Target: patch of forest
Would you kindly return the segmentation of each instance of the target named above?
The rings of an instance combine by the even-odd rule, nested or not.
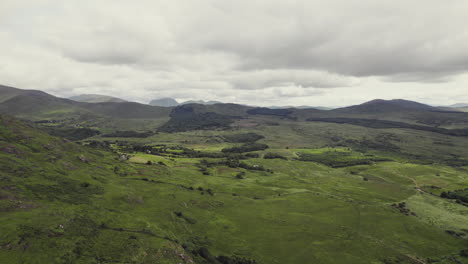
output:
[[[316,122],[323,122],[343,124],[349,124],[353,125],[379,129],[390,128],[399,128],[419,130],[453,136],[468,136],[468,129],[449,129],[434,127],[410,124],[402,122],[385,120],[373,119],[347,118],[338,118],[308,118],[307,121]]]

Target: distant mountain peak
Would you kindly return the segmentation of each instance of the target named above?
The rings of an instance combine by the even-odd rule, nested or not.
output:
[[[217,104],[221,104],[224,102],[216,101],[212,101],[196,100],[190,100],[186,101],[182,103],[181,104],[181,105],[186,104],[195,104],[210,105]]]
[[[82,95],[73,96],[68,98],[68,99],[79,102],[94,103],[113,102],[126,102],[128,101],[119,98],[105,95],[95,94],[80,94]]]
[[[383,99],[375,99],[370,101],[357,105],[341,108],[336,109],[331,111],[342,112],[358,113],[369,112],[369,113],[384,112],[401,111],[408,110],[426,110],[424,111],[441,110],[439,108],[417,102],[408,100],[400,99],[385,100]]]
[[[405,106],[430,106],[428,105],[413,101],[402,99],[392,99],[388,100],[382,99],[376,99],[369,101],[361,104],[361,105],[376,104],[389,104]]]
[[[167,107],[171,107],[179,105],[179,104],[175,99],[167,97],[163,98],[155,99],[149,102],[149,105],[156,106]]]
[[[181,103],[177,102],[176,100],[172,98],[167,97],[165,98],[161,98],[152,100],[149,104],[155,106],[170,107],[182,105],[193,104],[208,105],[221,104],[224,102],[217,101],[213,101],[195,100],[191,100],[185,101]]]
[[[450,105],[447,107],[460,108],[464,108],[468,107],[468,103],[457,103],[455,104]]]

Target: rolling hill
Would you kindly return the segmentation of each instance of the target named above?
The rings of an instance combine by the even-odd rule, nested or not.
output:
[[[439,108],[423,104],[417,102],[399,99],[389,100],[376,99],[362,104],[341,108],[331,110],[332,112],[339,113],[354,113],[358,114],[367,113],[388,113],[392,112],[413,111],[440,111]]]
[[[426,126],[448,128],[468,128],[468,114],[450,109],[444,109],[406,100],[383,100],[377,99],[358,105],[325,111],[318,111],[314,109],[295,109],[293,115],[303,120],[314,118],[346,118],[367,119],[386,120]]]
[[[26,120],[0,115],[0,263],[149,263],[187,264],[352,263],[466,263],[468,231],[467,221],[468,154],[468,113],[447,111],[410,101],[396,100],[377,100],[348,108],[334,110],[302,109],[274,109],[233,104],[189,104],[172,107],[160,107],[128,102],[84,103],[56,97],[43,92],[2,87],[0,91],[0,111]]]
[[[24,90],[10,87],[0,86],[0,113],[35,118],[35,117],[51,115],[52,116],[59,113],[72,113],[80,110],[80,103],[67,99],[59,98],[38,90]]]
[[[73,113],[80,114],[84,113],[91,114],[102,115],[119,118],[158,118],[169,114],[171,108],[166,108],[146,105],[133,102],[97,102],[93,103],[79,102],[73,100],[56,97],[41,91],[31,90],[23,90],[9,87],[7,88],[0,87],[0,97],[2,100],[0,103],[0,113],[6,114],[36,117],[44,117],[53,116],[57,114],[61,114],[65,115]]]
[[[105,95],[93,94],[80,94],[82,95],[73,96],[68,98],[68,99],[79,102],[94,103],[115,102],[113,103],[123,102],[127,102],[127,101],[122,99],[110,96]]]
[[[165,107],[153,106],[131,102],[84,103],[56,97],[40,91],[30,90],[24,90],[2,86],[0,90],[0,113],[12,115],[22,118],[37,121],[49,120],[54,126],[67,127],[81,127],[101,130],[106,134],[118,131],[135,131],[139,133],[145,133],[149,130],[158,130],[168,132],[186,131],[204,129],[228,129],[232,126],[254,124],[258,121],[250,121],[258,118],[274,123],[280,120],[319,122],[332,122],[380,128],[387,127],[406,129],[416,129],[438,133],[464,135],[464,130],[468,128],[468,112],[454,111],[405,100],[374,100],[358,105],[330,110],[286,108],[276,109],[253,107],[235,104],[185,104],[175,107]],[[369,125],[373,122],[381,125]]]

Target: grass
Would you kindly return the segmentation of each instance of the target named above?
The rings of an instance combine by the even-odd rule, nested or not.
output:
[[[467,259],[458,255],[461,250],[467,248],[466,237],[455,237],[445,231],[465,232],[468,227],[468,213],[463,205],[438,197],[438,193],[419,192],[425,186],[439,186],[438,192],[465,188],[468,184],[468,171],[438,163],[427,165],[415,163],[405,157],[390,161],[336,168],[319,162],[298,160],[296,153],[328,157],[332,153],[335,161],[368,159],[370,152],[363,153],[348,146],[333,146],[333,140],[324,134],[336,124],[310,124],[286,126],[293,121],[284,121],[281,126],[246,127],[244,133],[253,132],[266,137],[258,141],[272,147],[259,153],[273,152],[286,156],[289,160],[253,158],[241,161],[252,166],[257,165],[270,169],[274,173],[217,165],[209,166],[204,175],[198,165],[202,158],[178,157],[133,153],[129,161],[120,160],[117,153],[85,147],[50,136],[14,119],[1,118],[0,130],[0,263],[192,263],[207,263],[206,259],[193,252],[204,247],[214,256],[237,256],[255,260],[259,263],[393,263],[428,263],[429,258],[444,263],[456,263],[449,258],[457,259],[458,263],[467,263]],[[139,144],[183,146],[207,152],[218,152],[233,144],[219,140],[227,131],[193,131],[174,134],[160,133],[149,138],[127,140]],[[402,202],[416,215],[405,215],[390,205]],[[348,139],[361,139],[362,127],[345,134]],[[256,117],[257,122],[267,122],[268,118]],[[452,149],[453,154],[461,151],[458,146]],[[242,180],[235,176],[244,171]],[[367,136],[374,141],[374,135],[370,132]],[[334,133],[345,136],[343,130]],[[225,159],[205,159],[213,162]],[[450,139],[458,141],[467,144],[463,139]],[[373,157],[381,157],[378,150]],[[88,162],[80,160],[83,155]]]
[[[449,201],[440,199],[430,195],[415,195],[407,199],[408,207],[415,212],[421,220],[433,226],[436,226],[444,230],[452,230],[461,231],[466,230],[467,226],[466,217],[468,214],[468,208],[461,206]]]
[[[387,159],[376,157],[370,154],[366,155],[358,152],[354,152],[349,149],[340,148],[336,149],[326,148],[319,148],[321,149],[316,149],[304,151],[300,151],[296,152],[299,160],[305,161],[309,161],[321,163],[328,166],[336,168],[339,167],[343,167],[361,165],[368,165],[372,164],[377,161],[386,161]]]

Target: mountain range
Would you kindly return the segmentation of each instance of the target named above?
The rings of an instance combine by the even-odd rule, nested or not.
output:
[[[468,103],[457,103],[455,104],[450,105],[447,107],[458,108],[464,108],[468,107]]]
[[[5,86],[0,86],[0,112],[20,115],[27,114],[38,117],[43,116],[52,116],[64,113],[70,114],[75,113],[83,113],[114,116],[115,117],[146,118],[154,118],[160,116],[168,116],[172,108],[183,105],[205,105],[209,108],[218,105],[215,109],[220,109],[234,104],[226,104],[216,101],[187,101],[179,104],[174,99],[168,98],[153,100],[151,104],[167,105],[165,106],[148,105],[134,102],[130,102],[114,97],[98,95],[84,95],[73,97],[73,100],[54,96],[38,90],[26,90]],[[292,115],[299,117],[310,115],[322,114],[330,116],[345,115],[368,115],[379,116],[383,114],[387,114],[411,117],[411,113],[425,112],[429,112],[433,115],[446,115],[454,110],[450,109],[432,106],[412,101],[399,99],[391,100],[386,100],[376,99],[362,104],[346,107],[331,109],[320,107],[315,108],[303,107],[272,107],[268,109],[289,109]],[[254,106],[237,105],[242,109],[247,109],[256,108]]]
[[[348,111],[361,111],[358,109],[364,109],[371,110],[372,106],[376,106],[375,111],[386,111],[380,105],[380,103],[387,102],[384,107],[388,107],[393,104],[394,105],[404,109],[411,108],[417,108],[424,104],[415,105],[415,102],[399,99],[388,100],[376,99],[356,106],[342,107]],[[223,102],[217,101],[190,100],[179,103],[176,99],[168,97],[153,99],[148,104],[153,106],[170,107],[187,104],[201,104],[206,105],[219,104],[223,104]],[[97,94],[83,94],[81,95],[74,96],[67,98],[79,102],[95,103],[112,102],[127,102],[127,100],[110,96]],[[433,106],[425,105],[426,107],[435,107],[441,110],[450,111],[460,111],[465,112],[468,107],[468,103],[457,103],[447,106]],[[302,105],[300,106],[268,106],[268,108],[275,109],[286,109],[290,108],[303,109],[312,109],[327,110],[338,109],[338,108],[322,106],[314,106]]]
[[[149,102],[149,105],[157,106],[170,107],[181,105],[190,104],[198,104],[207,105],[218,104],[222,104],[222,102],[216,101],[193,100],[185,101],[179,104],[175,99],[171,98],[161,98],[159,99],[155,99]]]
[[[76,101],[57,97],[38,90],[24,90],[0,85],[0,113],[12,115],[33,120],[60,120],[68,125],[76,124],[87,125],[92,124],[97,127],[128,126],[130,119],[137,128],[151,128],[155,129],[171,119],[175,118],[188,111],[197,115],[205,113],[215,113],[231,120],[248,117],[254,115],[259,115],[297,120],[305,120],[317,118],[362,118],[394,121],[429,126],[454,128],[463,126],[468,120],[468,115],[456,108],[446,108],[436,107],[412,101],[399,99],[391,100],[383,100],[379,99],[352,106],[326,110],[311,108],[262,108],[250,106],[223,103],[211,101],[189,101],[175,106],[156,106],[124,101],[113,98],[91,95],[86,98],[94,103]],[[165,98],[159,103],[169,105],[173,105],[175,100]],[[96,98],[100,98],[107,102],[97,102]],[[196,119],[203,122],[198,115]],[[128,120],[122,123],[117,120]],[[204,116],[209,119],[214,117]]]
[[[112,102],[127,102],[127,101],[122,99],[110,96],[95,94],[83,94],[81,95],[73,96],[68,98],[68,99],[73,100],[79,102],[95,103]]]
[[[161,98],[159,99],[155,99],[149,102],[149,105],[158,106],[167,107],[171,107],[179,105],[179,104],[175,99],[171,98]]]

